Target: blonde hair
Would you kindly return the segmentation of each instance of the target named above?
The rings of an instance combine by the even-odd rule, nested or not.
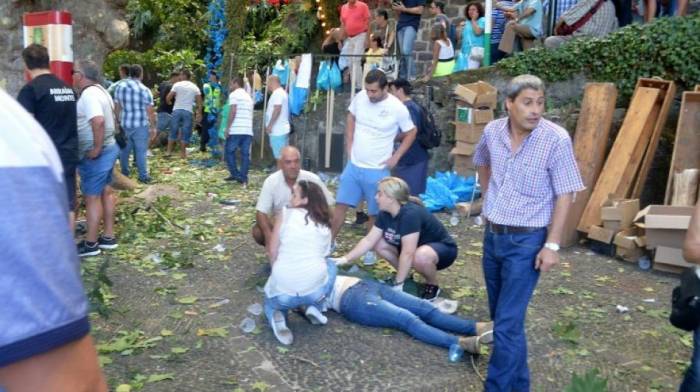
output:
[[[402,179],[397,177],[389,176],[379,181],[378,185],[378,189],[387,196],[396,200],[402,205],[410,201],[423,206],[422,202],[418,197],[411,196],[408,184]]]

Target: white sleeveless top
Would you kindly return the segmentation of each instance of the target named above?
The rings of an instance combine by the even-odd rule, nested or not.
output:
[[[284,207],[282,216],[283,221],[280,231],[280,241],[277,259],[273,265],[271,274],[265,286],[265,292],[268,297],[273,297],[281,294],[294,295],[307,295],[326,283],[328,276],[325,258],[329,254],[331,239],[331,232],[328,227],[314,223],[311,217],[306,218],[307,210],[302,208],[290,208]]]
[[[440,46],[439,56],[439,60],[448,60],[454,58],[454,47],[451,43],[451,41],[449,47],[447,44],[440,40],[437,41]]]

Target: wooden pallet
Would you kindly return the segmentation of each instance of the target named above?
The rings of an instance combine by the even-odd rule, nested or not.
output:
[[[673,174],[681,172],[686,169],[700,168],[700,92],[683,92],[681,107],[679,114],[677,128],[666,191],[664,204],[670,204],[672,196]]]
[[[579,241],[577,227],[601,170],[605,159],[605,153],[617,96],[617,89],[613,83],[588,83],[585,87],[581,109],[574,135],[573,145],[577,164],[586,188],[577,194],[575,199],[568,211],[567,218],[562,232],[561,245],[567,247],[575,244]]]
[[[657,88],[645,87],[639,87],[635,91],[623,123],[590,197],[578,226],[578,230],[587,233],[590,226],[602,224],[600,213],[603,202],[610,196],[624,198],[628,196],[648,145],[660,108],[659,98],[661,94],[661,90]]]
[[[649,87],[661,89],[663,102],[661,105],[653,130],[638,173],[636,179],[635,183],[629,196],[631,198],[639,198],[645,185],[650,168],[655,156],[659,140],[667,119],[669,110],[673,102],[676,91],[676,85],[671,81],[656,79],[650,79],[640,78],[637,82],[636,88],[643,87]]]

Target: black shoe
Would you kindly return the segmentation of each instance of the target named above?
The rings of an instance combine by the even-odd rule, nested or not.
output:
[[[153,180],[149,177],[145,178],[139,178],[138,181],[139,183],[146,184],[150,184],[152,181]]]
[[[441,291],[438,285],[425,284],[424,289],[422,296],[422,298],[431,301],[437,298],[441,292]]]
[[[114,249],[118,247],[118,242],[117,244],[116,238],[103,236],[98,237],[98,245],[100,249]]]
[[[90,243],[86,240],[82,240],[77,246],[78,253],[80,257],[99,255],[101,252],[98,242]]]
[[[238,179],[232,176],[230,176],[226,178],[223,180],[229,182],[238,181]]]
[[[357,211],[356,214],[356,219],[354,223],[356,225],[361,225],[366,223],[369,219],[369,217],[365,212],[361,211]]]

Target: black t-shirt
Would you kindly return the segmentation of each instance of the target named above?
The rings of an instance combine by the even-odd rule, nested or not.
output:
[[[401,167],[414,165],[420,162],[428,160],[430,156],[427,150],[422,146],[417,137],[398,162],[397,166]],[[421,107],[413,100],[404,101],[404,104],[407,108],[411,117],[412,121],[416,127],[418,133],[420,132],[421,118]],[[400,144],[400,142],[396,144],[397,148]]]
[[[17,98],[18,102],[29,112],[34,116],[37,121],[45,130],[53,141],[64,166],[73,166],[79,162],[78,147],[76,97],[74,91],[62,81],[52,74],[43,74],[38,76],[25,85],[20,91]]]
[[[166,98],[171,90],[173,84],[168,81],[163,81],[165,82],[160,83],[158,88],[160,101],[157,110],[157,112],[173,113],[172,112],[174,104],[174,99],[173,104],[169,105],[167,104],[167,100]]]
[[[431,214],[427,209],[413,202],[409,202],[401,206],[400,210],[396,217],[393,217],[387,212],[381,210],[374,225],[383,231],[383,237],[387,243],[397,247],[401,247],[401,238],[406,235],[419,232],[418,247],[428,243],[439,242],[456,246],[455,242],[448,232],[438,219]]]
[[[412,26],[418,32],[421,16],[422,15],[411,14],[413,13],[402,12],[399,16],[397,26],[397,31],[402,29],[403,27]],[[425,6],[426,0],[403,0],[402,2],[406,8],[411,8],[419,6]]]

